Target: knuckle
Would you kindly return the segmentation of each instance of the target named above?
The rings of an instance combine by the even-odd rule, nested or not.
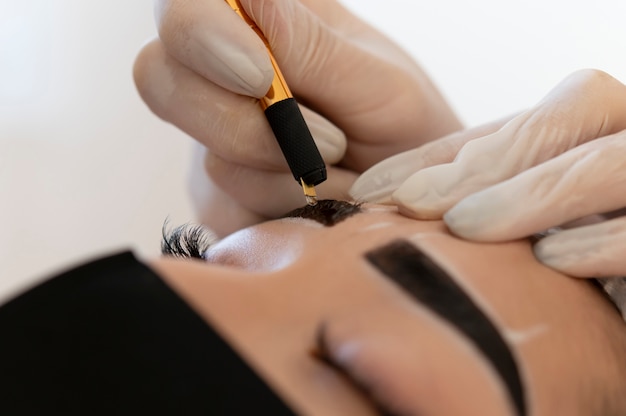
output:
[[[604,87],[613,85],[618,81],[613,77],[607,73],[601,70],[593,68],[587,68],[576,71],[567,78],[575,84],[577,88],[583,92],[592,92]]]
[[[242,118],[241,111],[230,110],[216,114],[210,130],[210,136],[206,141],[213,150],[225,158],[233,162],[256,168],[278,168],[283,166],[284,162],[280,149],[267,123],[262,116]]]
[[[140,94],[145,93],[149,84],[149,80],[151,73],[152,64],[158,56],[160,47],[158,40],[153,40],[142,47],[135,60],[133,68],[133,78]]]
[[[142,99],[154,114],[162,119],[166,120],[167,112],[167,97],[169,97],[171,90],[159,82],[159,77],[167,58],[160,40],[154,39],[143,47],[136,58],[133,67],[133,78],[137,91]],[[159,88],[155,87],[160,84]]]
[[[188,28],[193,24],[193,13],[189,13],[190,9],[189,1],[163,0],[155,1],[155,15],[157,23],[157,30],[161,38],[167,43],[174,41],[179,41],[184,38],[184,34],[188,32]]]
[[[422,161],[424,167],[436,165],[451,162],[456,157],[462,146],[454,136],[449,139],[445,138],[428,143],[416,149],[416,158]]]
[[[204,160],[204,168],[207,175],[211,181],[223,190],[234,189],[241,185],[245,185],[245,180],[242,180],[242,175],[244,170],[242,166],[230,162],[218,156],[212,152],[208,152]]]
[[[467,158],[473,159],[485,154],[489,153],[490,148],[493,140],[491,136],[486,136],[480,138],[474,139],[467,142],[463,145],[456,156],[455,161],[459,160],[463,160]]]

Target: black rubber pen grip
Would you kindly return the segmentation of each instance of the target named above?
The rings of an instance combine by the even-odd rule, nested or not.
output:
[[[272,129],[295,180],[300,184],[301,177],[307,185],[317,185],[326,180],[327,175],[324,162],[294,98],[288,98],[275,103],[265,110],[266,117]]]

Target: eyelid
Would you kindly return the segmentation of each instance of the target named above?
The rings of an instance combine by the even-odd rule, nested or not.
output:
[[[236,268],[244,268],[244,267],[236,256],[234,256],[229,253],[218,252],[217,254],[213,252],[211,247],[204,253],[203,257],[206,262],[217,265]]]
[[[205,260],[210,263],[224,266],[233,267],[250,272],[268,272],[281,270],[293,264],[301,255],[304,249],[302,238],[298,239],[296,234],[285,228],[284,233],[275,224],[268,229],[261,226],[243,229],[221,240],[204,253]]]
[[[315,339],[315,345],[311,353],[314,358],[346,377],[349,380],[371,400],[381,413],[387,415],[400,414],[387,406],[387,401],[385,397],[381,397],[366,380],[361,379],[354,371],[354,369],[361,369],[363,366],[353,362],[349,364],[337,359],[338,354],[331,351],[332,347],[330,345],[328,331],[328,325],[323,322],[318,328]]]

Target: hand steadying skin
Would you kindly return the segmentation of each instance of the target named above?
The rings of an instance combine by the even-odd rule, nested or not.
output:
[[[159,117],[176,125],[199,142],[191,185],[200,219],[222,236],[238,229],[278,215],[303,203],[302,191],[291,175],[257,101],[268,90],[273,74],[265,47],[257,37],[223,0],[156,0],[155,9],[160,38],[146,45],[138,57],[135,67],[135,80],[142,98]],[[421,69],[396,45],[333,0],[241,0],[242,6],[264,33],[292,91],[301,103],[304,115],[323,157],[329,166],[327,182],[318,187],[319,197],[344,199],[357,175],[386,157],[414,147],[461,128],[458,119]]]
[[[499,130],[474,140],[459,139],[455,135],[388,159],[363,174],[352,187],[351,194],[361,200],[394,201],[405,215],[425,219],[443,218],[453,233],[470,240],[494,242],[520,238],[594,214],[606,213],[626,207],[626,197],[623,191],[626,184],[626,86],[607,74],[597,70],[583,70],[569,76],[532,109],[517,116]],[[626,263],[623,254],[626,249],[626,216],[579,226],[574,226],[545,238],[535,246],[535,254],[545,264],[569,274],[582,277],[626,275]]]

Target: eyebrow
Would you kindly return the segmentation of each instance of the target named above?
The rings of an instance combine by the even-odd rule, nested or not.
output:
[[[342,221],[354,215],[362,212],[361,204],[346,201],[326,199],[318,201],[317,205],[307,205],[289,212],[279,218],[302,218],[314,220],[325,226],[333,226]]]
[[[494,325],[485,314],[449,275],[430,258],[407,240],[396,240],[386,245],[365,254],[366,259],[385,276],[389,278],[407,292],[413,299],[447,321],[463,334],[491,363],[505,384],[519,416],[526,415],[525,394],[518,368],[510,349]]]

